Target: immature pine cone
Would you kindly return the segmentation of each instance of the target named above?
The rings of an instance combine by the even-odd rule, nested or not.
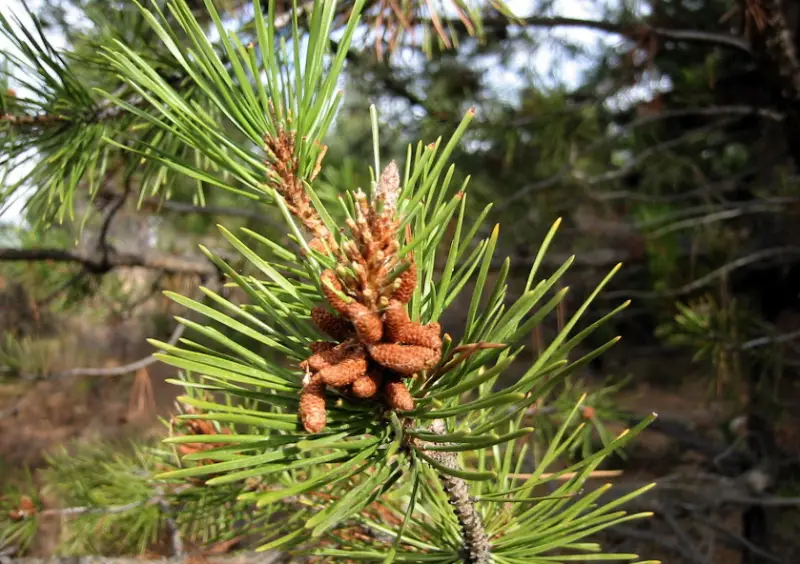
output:
[[[326,425],[326,413],[324,391],[325,393],[325,384],[319,376],[315,375],[311,380],[303,389],[300,394],[299,411],[299,417],[306,431],[310,433],[317,433],[323,430]]]
[[[387,402],[390,408],[402,411],[409,411],[414,409],[414,400],[404,382],[400,380],[391,380],[386,383],[384,388]]]
[[[370,355],[380,365],[404,376],[410,376],[416,373],[434,367],[441,357],[441,351],[419,346],[395,344],[377,344],[368,347]]]
[[[346,302],[333,291],[331,287],[343,293],[343,287],[333,270],[328,269],[323,272],[320,278],[322,291],[326,299],[333,309],[337,311],[341,316],[346,316],[347,308],[348,304],[353,302]]]
[[[356,397],[364,399],[373,397],[379,390],[383,381],[383,376],[380,370],[372,368],[363,376],[354,381],[351,388],[352,392]]]
[[[304,361],[300,363],[300,367],[305,370],[309,370],[315,372],[319,371],[329,366],[334,365],[339,363],[352,354],[350,343],[344,343],[325,350],[323,350],[312,355]]]
[[[438,323],[434,323],[424,326],[412,322],[407,313],[404,304],[394,299],[386,309],[384,315],[386,339],[393,343],[400,343],[410,345],[415,345],[432,349],[441,349],[440,327]]]
[[[310,351],[315,354],[330,350],[336,347],[338,343],[326,341],[316,341],[309,344]]]
[[[347,306],[347,316],[353,324],[360,340],[364,343],[376,343],[380,341],[383,336],[383,324],[379,315],[362,304],[355,302]]]
[[[367,367],[367,360],[363,354],[347,358],[337,364],[326,367],[320,370],[317,374],[326,384],[338,388],[351,384],[366,373]]]
[[[416,263],[412,261],[410,265],[398,278],[398,285],[392,295],[392,299],[405,304],[409,302],[417,285],[417,270]]]
[[[311,313],[311,319],[318,328],[335,340],[341,342],[353,334],[353,327],[347,320],[332,313],[321,307],[313,307]]]

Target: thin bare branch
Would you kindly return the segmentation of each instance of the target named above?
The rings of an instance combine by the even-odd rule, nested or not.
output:
[[[153,205],[154,209],[160,209],[172,212],[179,213],[206,215],[214,215],[234,217],[240,217],[262,222],[266,222],[267,218],[264,214],[256,210],[221,206],[199,206],[189,203],[166,200]],[[145,203],[151,203],[146,200]]]
[[[788,204],[800,202],[800,198],[790,197],[783,198],[768,198],[755,200],[747,202],[720,203],[706,204],[678,209],[674,212],[664,214],[645,221],[636,222],[633,227],[638,230],[647,230],[653,228],[663,228],[672,222],[687,219],[696,219],[705,217],[705,214],[711,214],[724,211],[739,210],[743,212],[754,211],[772,211]]]
[[[732,261],[706,275],[680,287],[664,291],[647,291],[625,290],[610,292],[604,297],[608,300],[622,297],[652,299],[672,298],[692,293],[727,275],[736,270],[770,259],[797,260],[795,256],[800,255],[800,247],[790,246],[782,246],[758,251]]]
[[[681,542],[684,548],[684,553],[688,561],[697,564],[706,564],[706,560],[703,555],[699,552],[693,541],[682,527],[676,518],[672,514],[671,509],[664,507],[661,512],[661,515],[669,527]]]
[[[217,269],[206,260],[194,259],[184,257],[154,254],[112,253],[104,261],[102,256],[72,250],[53,248],[16,248],[0,247],[0,262],[17,261],[45,261],[79,263],[91,273],[105,273],[116,267],[138,267],[162,271],[168,273],[207,276],[214,276]]]
[[[733,496],[723,497],[722,501],[733,504],[742,505],[770,507],[800,507],[800,497],[780,497],[776,496],[768,497],[753,497]]]
[[[44,517],[53,515],[58,516],[73,516],[89,514],[116,514],[125,513],[132,510],[146,505],[151,504],[151,499],[132,502],[126,504],[103,507],[81,506],[62,508],[47,509],[39,512],[40,516]]]
[[[154,364],[157,360],[152,354],[141,359],[121,366],[105,368],[75,368],[60,372],[47,375],[23,375],[23,379],[34,380],[54,380],[79,376],[89,376],[100,377],[119,376],[135,372],[140,369]],[[185,327],[183,324],[178,324],[170,337],[167,341],[169,345],[175,345],[183,334]]]
[[[740,350],[750,350],[772,344],[786,343],[800,338],[800,330],[791,332],[775,336],[767,336],[753,339],[741,344],[739,347]]]
[[[716,522],[715,520],[707,518],[693,511],[691,518],[701,524],[718,533],[724,537],[723,542],[736,548],[743,548],[755,555],[760,557],[768,561],[778,564],[788,564],[788,561],[782,559],[776,555],[761,548],[742,536],[734,533],[732,531]]]
[[[776,204],[760,205],[746,205],[718,211],[702,216],[675,222],[656,230],[648,235],[652,238],[657,238],[686,229],[690,229],[736,218],[751,214],[766,213],[779,213],[786,208]]]
[[[482,23],[485,30],[512,25],[516,23],[525,27],[544,28],[570,27],[587,29],[620,35],[634,39],[642,39],[650,35],[672,40],[717,45],[733,48],[748,53],[752,52],[749,43],[743,38],[727,34],[685,29],[673,29],[650,26],[646,23],[629,24],[600,20],[592,20],[555,16],[551,17],[543,16],[532,16],[512,22],[503,17],[485,18]],[[452,20],[455,25],[457,20]]]
[[[644,161],[657,154],[666,151],[703,136],[711,130],[731,123],[731,119],[717,121],[710,124],[689,130],[677,137],[657,144],[650,147],[639,153],[622,167],[616,170],[609,171],[593,176],[584,176],[581,172],[573,171],[572,176],[584,183],[591,186],[597,184],[619,179],[629,174],[638,168]]]
[[[699,134],[704,133],[711,129],[729,124],[732,119],[723,119],[688,131],[678,137],[648,148],[639,154],[622,168],[590,177],[585,177],[574,172],[574,163],[578,161],[578,157],[573,158],[552,176],[522,187],[495,207],[499,211],[505,209],[515,202],[529,195],[552,187],[573,177],[588,185],[592,185],[620,178],[631,172],[645,160],[659,152],[677,146]],[[769,109],[738,105],[716,106],[705,108],[688,108],[669,110],[635,120],[611,132],[590,144],[581,154],[588,155],[601,148],[607,146],[612,141],[637,129],[662,120],[695,116],[719,117],[724,116],[757,116],[776,121],[782,121],[785,117],[780,113]]]
[[[699,562],[695,560],[696,554],[668,535],[642,530],[632,527],[621,525],[608,529],[607,533],[615,537],[625,539],[639,539],[651,542],[663,547],[672,552],[681,556],[689,562]],[[707,564],[703,559],[700,564]]]

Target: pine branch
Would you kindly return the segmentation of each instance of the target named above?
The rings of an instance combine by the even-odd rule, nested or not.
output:
[[[128,114],[127,110],[109,98],[100,100],[92,107],[77,115],[57,113],[42,113],[33,115],[25,114],[20,115],[7,113],[0,114],[0,124],[7,124],[11,127],[31,129],[56,126],[63,124],[74,124],[87,125],[116,120]],[[139,108],[145,107],[149,104],[145,98],[138,94],[125,101],[130,105]],[[168,84],[174,87],[178,85],[184,80],[184,76],[173,75],[165,79]],[[121,97],[130,87],[126,84],[122,84],[111,94],[115,98]]]
[[[263,223],[267,222],[268,218],[261,212],[254,210],[223,206],[200,206],[184,202],[165,200],[162,201],[157,198],[149,198],[144,201],[144,208],[155,210],[163,210],[176,213],[238,217],[249,219]]]
[[[800,255],[800,247],[792,246],[783,246],[760,250],[730,261],[721,267],[689,283],[673,289],[662,291],[647,291],[625,290],[608,292],[605,298],[612,299],[621,297],[653,299],[672,298],[692,293],[735,271],[766,260],[774,260],[785,263],[793,263],[799,260],[796,256]]]
[[[163,490],[160,486],[157,490],[156,502],[165,518],[166,526],[170,536],[173,556],[178,557],[186,557],[186,552],[184,546],[183,539],[179,528],[173,516],[174,512],[168,501],[164,498],[164,494]],[[182,488],[186,489],[188,486]]]
[[[0,124],[4,123],[14,127],[23,127],[30,128],[54,126],[65,123],[79,123],[83,124],[98,123],[115,120],[128,114],[127,110],[110,99],[99,100],[93,110],[82,116],[57,113],[45,113],[34,115],[0,114]],[[281,29],[289,25],[292,21],[292,10],[288,9],[275,17],[275,29]],[[137,94],[126,100],[127,104],[138,108],[147,107],[148,103],[143,96]],[[312,10],[314,2],[310,1],[299,5],[296,10],[298,17],[308,13]],[[173,75],[166,78],[166,83],[173,87],[179,85],[186,77],[182,75]],[[126,83],[117,88],[111,95],[115,98],[122,96],[130,88]]]
[[[773,336],[767,336],[753,339],[739,345],[739,350],[749,350],[773,344],[790,342],[799,338],[800,338],[800,330]]]
[[[87,271],[97,274],[104,274],[115,268],[122,267],[137,267],[161,271],[173,274],[198,275],[202,277],[214,276],[217,271],[209,262],[193,259],[186,257],[163,255],[152,253],[127,253],[119,252],[111,253],[104,257],[95,253],[90,253],[54,248],[15,248],[1,247],[0,252],[0,262],[46,261],[76,263],[82,265]]]
[[[785,560],[759,547],[744,537],[731,531],[718,523],[716,519],[709,519],[694,512],[691,516],[693,520],[705,526],[724,537],[723,543],[733,548],[739,548],[762,558],[766,561],[773,562],[777,564],[789,564]]]
[[[385,407],[428,421],[458,413],[490,429],[507,421],[493,421],[503,408],[522,410],[536,400],[536,383],[557,355],[557,343],[542,354],[526,378],[507,393],[488,391],[492,404],[462,403],[453,381],[461,374],[488,390],[506,365],[497,360],[496,372],[485,374],[468,362],[460,365],[451,379],[443,378],[430,391],[446,399],[438,408],[418,402],[403,380],[409,375],[433,369],[443,355],[439,319],[472,277],[477,282],[465,327],[467,333],[481,332],[480,340],[514,346],[527,333],[526,316],[537,307],[539,296],[530,292],[497,318],[493,306],[479,306],[497,242],[497,230],[473,253],[463,255],[475,242],[475,233],[456,235],[447,264],[466,260],[482,267],[475,279],[472,270],[459,270],[446,282],[431,288],[434,254],[448,234],[438,227],[464,221],[464,195],[439,177],[475,113],[468,110],[449,142],[427,146],[409,163],[411,179],[402,188],[396,163],[386,167],[370,196],[359,190],[334,215],[312,185],[327,148],[322,145],[340,99],[336,93],[339,73],[364,4],[357,1],[330,71],[323,71],[335,5],[331,2],[313,3],[315,28],[325,34],[308,42],[309,48],[292,65],[273,51],[274,19],[263,21],[260,1],[254,4],[263,67],[263,89],[257,97],[243,79],[230,77],[216,62],[188,54],[215,49],[197,30],[189,5],[180,0],[173,3],[189,44],[178,62],[256,147],[264,147],[267,159],[241,148],[241,142],[226,134],[213,115],[186,121],[188,109],[161,80],[151,80],[151,66],[122,44],[108,50],[108,60],[126,81],[152,94],[152,101],[185,145],[211,160],[220,174],[213,184],[239,192],[244,189],[277,203],[304,252],[302,257],[283,251],[281,242],[262,237],[271,250],[264,254],[222,227],[223,236],[266,278],[249,280],[226,268],[235,284],[254,298],[250,307],[216,301],[225,309],[209,307],[174,293],[170,298],[241,336],[252,336],[276,352],[276,358],[253,351],[212,327],[204,333],[214,344],[183,358],[180,347],[167,347],[159,357],[166,363],[188,371],[184,401],[229,432],[225,441],[238,441],[237,428],[226,423],[211,403],[195,394],[192,358],[202,358],[214,379],[254,383],[259,390],[278,390],[288,406],[261,405],[247,411],[248,422],[268,424],[253,431],[268,438],[281,431],[281,448],[270,455],[268,468],[288,472],[294,486],[268,495],[250,491],[246,497],[267,504],[282,497],[323,490],[344,474],[325,474],[316,482],[306,468],[332,463],[357,478],[342,496],[337,484],[306,525],[315,538],[345,523],[404,478],[403,428],[396,417],[385,438],[374,437],[375,418],[363,399],[374,397],[383,385]],[[461,557],[468,563],[486,564],[529,543],[519,532],[532,524],[519,514],[525,528],[492,521],[491,530],[501,532],[492,546],[465,479],[476,474],[460,468],[458,451],[484,449],[473,437],[444,436],[442,423],[420,433],[423,441],[446,441],[445,449],[421,444],[415,453],[436,469],[445,491],[434,491],[435,505],[414,497],[431,517],[437,533],[451,530],[435,522],[453,521],[445,502],[449,499],[461,529]],[[260,461],[248,447],[234,468],[225,461],[177,468],[159,476],[164,479],[207,477],[209,487],[262,474]],[[317,435],[327,427],[342,433],[336,440],[350,447],[295,462],[296,447],[330,439]],[[393,551],[408,551],[401,541],[419,534],[412,503],[408,505]],[[262,76],[250,55],[232,48],[227,53],[237,68],[253,67],[253,76]],[[308,539],[302,529],[267,541],[270,547],[295,545]],[[147,12],[160,36],[170,35],[175,23],[159,13]],[[486,437],[492,444],[507,443],[533,431],[528,427]],[[359,390],[335,405],[326,403],[328,388]],[[570,319],[566,332],[576,325],[589,303],[617,271],[616,267],[597,287],[591,299]],[[225,387],[227,405],[248,400],[241,385]],[[381,168],[376,110],[372,108],[376,176]],[[179,173],[188,167],[183,154],[162,159]],[[272,264],[285,264],[287,272],[311,274],[309,284],[287,276]],[[506,300],[506,289],[500,280],[490,299],[500,305]],[[318,342],[319,333],[307,320],[307,315],[334,341]],[[483,351],[480,362],[499,359],[501,351]],[[600,527],[614,525],[614,513],[602,514]],[[354,418],[348,406],[363,404],[364,414]],[[386,546],[365,546],[363,554],[379,554]],[[209,2],[220,37],[227,33]],[[554,225],[536,260],[537,265],[558,225]],[[315,306],[321,296],[338,315]],[[611,443],[621,448],[638,430]],[[439,549],[440,535],[431,535],[432,553]],[[291,28],[295,45],[300,44],[296,19]],[[291,528],[305,516],[298,512],[286,524]],[[334,216],[343,210],[349,221],[338,224]],[[452,551],[451,540],[442,535],[442,549]],[[195,437],[176,437],[175,442],[191,443]],[[552,551],[573,547],[556,541]],[[286,360],[305,371],[286,370]],[[287,108],[301,108],[305,115],[295,115]],[[589,535],[575,527],[574,538]],[[377,308],[385,301],[389,305],[382,315]],[[556,284],[560,272],[544,284]]]
[[[493,560],[491,555],[489,539],[482,522],[481,517],[476,508],[470,495],[468,486],[465,480],[442,472],[437,472],[440,481],[449,498],[463,535],[465,562],[469,564],[490,564]],[[457,456],[454,452],[438,451],[426,451],[427,455],[443,466],[455,470],[459,469]],[[433,433],[440,435],[448,433],[441,420],[437,420],[428,428]]]
[[[501,28],[517,23],[522,26],[544,28],[568,27],[589,29],[623,36],[634,39],[641,39],[646,37],[650,34],[665,39],[725,46],[749,53],[753,52],[746,39],[727,34],[685,29],[673,29],[651,26],[644,22],[631,24],[599,20],[590,20],[555,16],[551,17],[543,16],[532,16],[525,18],[521,18],[516,21],[510,21],[503,17],[485,18],[483,24],[485,30]],[[452,20],[452,25],[459,25],[459,20]]]

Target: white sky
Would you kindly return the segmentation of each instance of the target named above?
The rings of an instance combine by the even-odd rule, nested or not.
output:
[[[572,59],[560,59],[555,50],[544,47],[535,51],[532,57],[527,53],[519,53],[514,60],[514,66],[545,81],[552,77],[567,85],[576,85],[586,65],[580,61]],[[599,45],[599,41],[617,41],[617,39],[591,30],[576,28],[561,28],[554,30],[543,30],[542,33],[563,38],[590,47]],[[597,6],[596,0],[555,0],[553,7],[547,15],[559,15],[585,19],[594,19],[592,8]],[[489,70],[489,83],[500,86],[500,92],[506,91],[510,97],[522,83],[522,78],[514,72],[498,66]],[[24,197],[18,199],[0,211],[0,221],[19,225],[22,219],[21,212],[24,205]],[[529,0],[507,0],[507,4],[515,14],[521,16],[530,15],[533,3]],[[6,14],[25,14],[20,0],[0,0],[0,8]],[[65,38],[59,34],[53,34],[48,38],[56,47],[65,47]],[[26,171],[16,170],[11,173],[9,180],[20,177]],[[0,36],[0,50],[7,49],[8,44],[4,37]],[[29,0],[28,5],[35,11],[38,3],[34,0]],[[628,93],[627,99],[633,93]]]

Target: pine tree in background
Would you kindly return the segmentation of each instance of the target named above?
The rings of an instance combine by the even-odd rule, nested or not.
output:
[[[29,206],[42,227],[74,217],[78,191],[84,187],[96,198],[108,173],[121,174],[125,197],[135,183],[141,201],[190,189],[198,207],[219,190],[275,210],[286,227],[219,229],[229,246],[224,252],[200,246],[208,262],[178,262],[120,251],[105,243],[106,221],[100,223],[98,244],[76,257],[90,273],[103,273],[116,266],[159,266],[167,271],[200,274],[202,301],[173,292],[168,296],[192,313],[176,318],[184,329],[167,342],[153,339],[159,359],[180,369],[181,413],[169,422],[166,442],[107,460],[101,451],[55,455],[51,479],[72,516],[66,548],[74,552],[124,546],[141,551],[167,531],[174,553],[183,553],[186,544],[230,543],[245,536],[261,550],[278,549],[331,561],[522,563],[638,559],[638,555],[607,552],[592,539],[600,531],[650,514],[627,514],[621,507],[651,486],[608,499],[609,485],[585,492],[588,477],[650,422],[649,418],[592,450],[588,438],[600,424],[571,375],[617,342],[617,337],[577,359],[574,350],[627,303],[594,322],[583,322],[590,305],[619,267],[613,268],[520,376],[505,377],[533,330],[559,307],[568,289],[558,287],[573,258],[546,275],[541,267],[559,222],[548,231],[517,299],[507,299],[508,258],[491,278],[500,229],[482,235],[486,208],[475,220],[467,219],[468,183],[457,185],[450,159],[475,115],[469,110],[448,138],[412,144],[401,162],[382,157],[378,112],[370,108],[374,162],[355,164],[371,174],[365,186],[348,185],[339,171],[326,172],[326,150],[347,150],[326,135],[338,110],[340,74],[362,19],[379,38],[374,44],[397,48],[417,7],[412,3],[365,12],[362,0],[341,8],[331,1],[315,2],[282,12],[254,1],[252,21],[233,33],[210,0],[201,8],[176,0],[125,12],[96,39],[95,52],[75,53],[76,68],[50,47],[45,36],[22,35],[5,17],[0,22],[23,55],[13,63],[28,69],[27,96],[7,88],[3,96],[5,165],[14,166],[34,147],[43,157],[25,180],[38,188]],[[24,547],[35,532],[38,504],[32,492],[5,497],[3,545]],[[464,326],[441,326],[442,315],[462,295],[468,304]],[[433,13],[430,37],[449,48],[456,37]],[[533,429],[528,422],[544,410],[558,415],[558,429]],[[459,7],[465,27],[479,29],[480,11]],[[126,39],[126,23],[149,30],[138,42]],[[124,200],[112,197],[104,218],[111,218]],[[22,184],[10,184],[5,199]]]

